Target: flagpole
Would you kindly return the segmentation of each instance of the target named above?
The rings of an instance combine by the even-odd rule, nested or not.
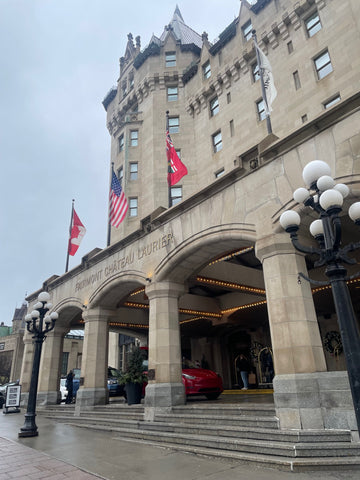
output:
[[[259,69],[261,88],[262,95],[263,99],[266,104],[268,110],[268,105],[266,93],[263,76],[263,72],[261,66],[260,55],[258,49],[259,48],[255,48],[258,67]],[[271,124],[270,115],[268,111],[267,110],[266,115],[266,122],[268,134],[272,134],[272,128]],[[252,35],[255,45],[258,46],[257,41],[256,30],[252,30]]]
[[[172,206],[171,203],[171,182],[169,182],[170,177],[171,179],[171,174],[172,170],[171,169],[171,161],[168,157],[168,168],[167,172],[168,172],[167,178],[168,184],[168,206],[169,208]],[[166,114],[166,133],[168,133],[169,129],[169,112],[167,109]]]
[[[110,203],[109,201],[108,219],[108,224],[107,241],[107,246],[111,245],[110,244],[111,236],[111,231],[110,214]],[[110,190],[111,192],[111,187],[112,177],[114,170],[114,162],[112,162],[111,164],[111,168],[110,185]]]
[[[69,262],[69,254],[70,246],[71,234],[73,219],[74,208],[74,204],[75,200],[73,199],[72,198],[72,202],[71,217],[69,231],[69,237],[67,251],[66,263],[65,272],[66,273],[68,272]]]

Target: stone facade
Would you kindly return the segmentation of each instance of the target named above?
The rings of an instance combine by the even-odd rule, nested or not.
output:
[[[78,394],[76,412],[107,402],[106,375],[110,331],[137,337],[148,333],[150,379],[145,398],[146,417],[150,419],[155,408],[167,408],[185,401],[181,377],[181,358],[185,355],[194,361],[204,355],[211,369],[221,372],[226,389],[236,386],[236,360],[239,352],[251,356],[259,387],[269,381],[260,366],[260,353],[265,347],[273,359],[275,404],[282,428],[356,428],[346,374],[325,356],[323,336],[328,330],[325,320],[331,318],[333,330],[337,325],[329,289],[316,291],[298,277],[299,271],[316,280],[325,280],[323,270],[314,268],[314,261],[296,252],[279,224],[280,213],[289,208],[297,209],[306,228],[314,218],[293,202],[292,192],[302,184],[301,171],[308,162],[318,158],[329,162],[335,181],[345,183],[352,189],[343,210],[360,195],[359,59],[358,55],[360,4],[355,0],[306,0],[295,3],[289,0],[259,0],[254,7],[244,1],[238,18],[221,33],[217,42],[210,44],[206,34],[200,36],[186,25],[178,8],[161,37],[153,37],[147,47],[141,51],[140,38],[129,34],[125,55],[121,59],[118,85],[103,99],[111,141],[111,158],[132,210],[118,229],[112,228],[110,245],[102,250],[96,249],[84,257],[80,265],[66,274],[45,281],[43,287],[48,290],[60,317],[44,346],[38,393],[54,403],[59,379],[59,354],[65,332],[74,327],[85,326],[82,366],[83,383]],[[257,32],[259,44],[271,64],[278,93],[271,116],[272,134],[268,132],[266,120],[260,120],[257,103],[261,98],[261,90],[255,74],[256,58],[253,40],[245,37],[250,24]],[[179,128],[169,134],[189,172],[175,187],[181,189],[181,201],[168,208],[167,166],[165,150],[166,110]],[[30,381],[31,341],[26,342],[21,380],[25,393]],[[344,243],[358,234],[355,226],[344,219]],[[358,277],[351,285],[356,313],[360,312],[355,290]],[[318,31],[308,33],[310,18]],[[35,303],[38,291],[27,299]],[[303,227],[300,234],[310,242]],[[356,267],[348,269],[351,275],[356,273]],[[322,77],[324,61],[327,75]]]

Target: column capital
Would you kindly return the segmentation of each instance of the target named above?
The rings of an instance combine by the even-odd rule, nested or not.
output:
[[[269,235],[260,239],[256,241],[255,250],[256,257],[262,262],[266,259],[275,255],[284,254],[293,254],[304,255],[297,251],[296,251],[291,242],[290,237],[286,232]]]
[[[110,309],[106,309],[102,307],[94,307],[96,308],[92,308],[84,310],[82,314],[82,317],[85,323],[95,321],[106,322],[112,317],[116,314],[115,313],[114,311]]]
[[[186,292],[185,286],[179,283],[167,281],[160,282],[156,282],[152,283],[145,288],[145,292],[149,299],[150,300],[161,297],[167,297],[178,298]]]

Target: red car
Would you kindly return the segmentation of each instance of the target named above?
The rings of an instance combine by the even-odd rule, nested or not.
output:
[[[185,392],[186,396],[193,396],[204,395],[209,400],[216,400],[223,391],[223,385],[221,376],[211,370],[200,368],[182,368],[182,382],[185,387]],[[144,354],[143,367],[145,373],[147,373],[148,367],[148,347],[140,347]],[[147,383],[143,383],[143,389],[142,396],[144,397]]]
[[[223,391],[223,387],[222,378],[216,373],[208,369],[196,368],[186,368],[182,370],[182,381],[185,387],[185,392],[187,396],[205,395],[208,400],[216,400]]]

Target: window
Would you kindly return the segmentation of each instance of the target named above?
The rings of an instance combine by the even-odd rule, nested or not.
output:
[[[130,217],[134,217],[137,216],[138,212],[138,201],[137,197],[134,197],[129,199],[129,215]]]
[[[166,67],[172,67],[176,66],[176,52],[167,52],[165,55],[165,61]]]
[[[119,137],[118,144],[119,148],[119,152],[123,151],[124,149],[124,136],[123,134]]]
[[[261,101],[256,102],[257,109],[258,115],[258,119],[261,121],[265,119],[266,117],[265,109],[265,105],[263,99],[259,100]]]
[[[229,91],[227,94],[227,104],[231,103],[231,94]]]
[[[118,170],[117,175],[120,185],[122,185],[123,175],[123,167],[120,167]]]
[[[212,134],[213,149],[215,153],[221,150],[222,148],[222,139],[221,132],[222,131],[218,132],[213,135]]]
[[[251,68],[252,69],[252,73],[253,81],[255,82],[260,79],[260,75],[258,63],[254,63]]]
[[[233,137],[234,135],[234,122],[232,119],[229,123],[230,129],[230,136]]]
[[[306,19],[305,20],[306,32],[307,30],[308,37],[312,37],[314,35],[322,28],[319,15],[318,12],[316,12]]]
[[[205,79],[208,79],[211,75],[211,70],[210,61],[207,61],[203,66],[203,75]]]
[[[341,99],[340,94],[338,94],[335,96],[323,103],[324,108],[327,109],[331,107],[335,104],[339,102]]]
[[[308,119],[307,114],[305,114],[301,117],[302,123],[308,122],[307,121]]]
[[[297,90],[301,88],[301,84],[299,75],[298,71],[294,71],[296,72],[293,72],[293,76],[295,88]]]
[[[137,146],[138,146],[138,132],[137,130],[134,130],[130,131],[130,144],[132,147]]]
[[[138,178],[138,163],[136,162],[131,162],[130,165],[130,180],[137,180]]]
[[[224,168],[222,168],[222,169],[216,172],[215,173],[215,178],[218,178],[222,176],[225,172]]]
[[[177,154],[179,159],[181,159],[181,150],[179,149],[175,149],[175,151]]]
[[[211,100],[210,103],[210,114],[211,116],[215,116],[219,111],[219,103],[217,95],[216,97]]]
[[[317,74],[318,79],[320,80],[332,72],[333,70],[330,58],[328,51],[326,51],[316,58],[315,57],[314,62]]]
[[[182,187],[171,187],[171,206],[175,205],[181,202],[182,198]]]
[[[178,87],[168,87],[167,90],[167,100],[170,101],[177,101],[178,99]]]
[[[134,88],[134,76],[132,73],[129,78],[129,88],[130,90]]]
[[[253,29],[251,20],[249,20],[242,28],[243,35],[246,42],[252,38],[252,31]]]
[[[292,53],[294,49],[293,44],[292,40],[291,42],[290,40],[287,44],[288,52],[290,54]]]
[[[122,92],[123,96],[126,96],[127,94],[127,84],[126,79],[122,84]]]
[[[173,117],[169,118],[169,133],[178,133],[179,131],[179,117]]]

